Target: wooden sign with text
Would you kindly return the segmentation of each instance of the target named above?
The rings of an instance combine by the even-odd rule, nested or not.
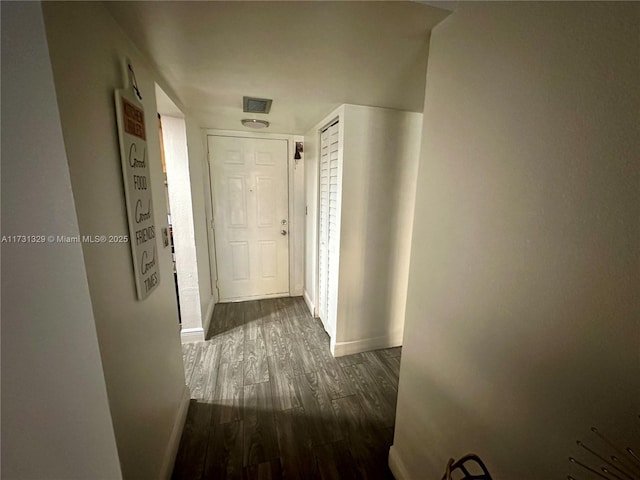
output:
[[[147,151],[143,106],[137,99],[133,90],[117,90],[115,94],[121,158],[132,255],[136,288],[139,301],[145,299],[159,284],[158,250],[155,231],[149,163]]]

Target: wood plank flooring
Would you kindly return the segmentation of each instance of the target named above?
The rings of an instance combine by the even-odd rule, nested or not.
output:
[[[368,352],[334,359],[329,350],[329,338],[319,321],[312,318],[301,297],[216,305],[207,341],[183,345],[185,372],[192,398],[172,477],[176,480],[227,479],[258,480],[301,479],[393,479],[387,465],[388,450],[392,443],[401,349],[397,348]]]

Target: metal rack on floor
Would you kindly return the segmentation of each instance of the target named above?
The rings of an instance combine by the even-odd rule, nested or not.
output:
[[[448,462],[446,470],[442,480],[453,480],[452,474],[458,471],[465,475],[459,480],[492,480],[491,476],[482,460],[476,454],[468,454],[455,461],[452,457]],[[469,472],[470,465],[476,465],[483,472],[479,474],[473,474]]]

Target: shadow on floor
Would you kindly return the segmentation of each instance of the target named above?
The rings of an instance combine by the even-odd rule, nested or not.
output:
[[[388,450],[392,442],[401,348],[367,352],[336,359],[329,352],[329,339],[319,322],[311,317],[301,297],[217,305],[207,342],[183,345],[185,372],[192,398],[173,475],[173,479],[290,479],[392,479],[387,463]]]

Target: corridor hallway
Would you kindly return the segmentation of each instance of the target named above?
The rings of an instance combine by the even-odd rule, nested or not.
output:
[[[329,339],[319,320],[312,318],[301,297],[295,297],[216,305],[207,341],[182,345],[186,379],[191,392],[191,402],[173,473],[173,479],[393,479],[387,464],[389,448],[392,444],[401,349],[394,348],[335,358],[329,353]]]

